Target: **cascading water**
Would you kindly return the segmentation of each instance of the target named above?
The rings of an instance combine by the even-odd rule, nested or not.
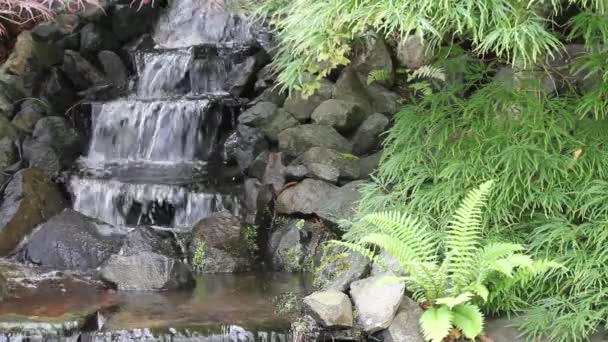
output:
[[[232,123],[237,105],[226,90],[231,74],[238,73],[240,65],[260,48],[252,45],[241,45],[225,41],[244,29],[241,22],[239,28],[211,44],[208,40],[195,42],[206,44],[194,46],[164,46],[160,49],[134,52],[137,86],[129,96],[111,101],[92,104],[92,131],[88,154],[81,159],[82,170],[70,180],[70,189],[73,196],[75,210],[109,223],[128,226],[149,225],[189,230],[197,221],[219,210],[227,210],[236,215],[241,215],[238,191],[220,191],[209,185],[213,179],[208,166],[217,163],[221,136]],[[236,16],[219,16],[227,24],[235,25]],[[247,40],[251,36],[243,31]]]

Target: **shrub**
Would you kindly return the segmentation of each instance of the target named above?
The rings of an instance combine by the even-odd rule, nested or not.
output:
[[[426,339],[435,342],[441,342],[449,333],[453,326],[459,329],[466,338],[473,339],[481,333],[483,328],[483,316],[478,306],[473,303],[477,300],[487,301],[492,289],[487,287],[490,280],[497,285],[507,278],[509,283],[540,274],[559,265],[545,260],[535,261],[523,253],[523,246],[511,243],[493,243],[482,246],[482,233],[481,210],[493,182],[487,182],[468,194],[449,222],[445,237],[437,236],[433,229],[424,225],[410,215],[398,212],[382,212],[365,215],[358,224],[364,226],[366,231],[372,231],[355,242],[333,242],[337,244],[358,252],[377,262],[383,262],[376,253],[376,247],[384,249],[397,260],[402,269],[407,275],[392,280],[405,281],[409,291],[413,292],[414,299],[428,307],[420,319],[420,324]]]

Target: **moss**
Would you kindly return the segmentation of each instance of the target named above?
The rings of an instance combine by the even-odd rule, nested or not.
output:
[[[227,242],[225,247],[225,251],[229,254],[236,257],[254,257],[258,250],[257,239],[257,226],[253,225],[246,225],[241,228],[238,239],[233,239]]]
[[[206,245],[204,241],[201,241],[196,248],[193,258],[192,262],[195,269],[199,269],[199,270],[203,268],[205,263],[206,249]]]

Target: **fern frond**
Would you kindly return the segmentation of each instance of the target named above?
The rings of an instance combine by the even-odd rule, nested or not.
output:
[[[391,75],[388,70],[384,69],[379,69],[377,70],[372,70],[368,75],[367,80],[367,84],[369,85],[375,82],[378,82],[387,81],[391,79]]]
[[[492,187],[494,181],[487,181],[478,188],[472,191],[466,196],[461,205],[454,214],[452,219],[449,223],[446,239],[446,255],[443,263],[454,285],[454,290],[457,293],[469,283],[474,277],[476,270],[471,269],[471,265],[475,264],[477,251],[480,246],[482,225],[481,218],[481,210]]]
[[[454,316],[451,310],[445,306],[440,306],[438,307],[432,307],[426,310],[422,315],[420,319],[421,330],[424,336],[425,340],[433,342],[441,342],[448,335],[453,323]]]
[[[445,83],[446,77],[445,70],[444,72],[443,68],[430,65],[425,65],[411,72],[408,78],[408,82],[418,78],[427,78],[441,81]]]
[[[483,316],[480,310],[476,305],[468,304],[461,304],[456,306],[452,309],[453,315],[453,322],[456,327],[461,330],[464,336],[472,340],[479,336],[483,330],[484,321]]]

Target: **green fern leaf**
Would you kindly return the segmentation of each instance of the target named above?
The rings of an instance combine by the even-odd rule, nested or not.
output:
[[[453,323],[457,328],[461,330],[466,338],[473,339],[480,335],[483,330],[483,316],[480,310],[476,305],[468,304],[463,304],[455,306],[452,310],[453,316]]]
[[[432,307],[426,310],[421,317],[420,320],[421,329],[425,339],[434,342],[441,342],[449,333],[452,326],[453,318],[453,313],[447,306],[440,306],[438,307]]]
[[[467,303],[473,296],[473,293],[469,292],[465,292],[455,297],[445,297],[437,299],[435,302],[437,304],[445,305],[451,309],[456,306],[459,305]]]
[[[488,300],[489,292],[488,288],[484,285],[480,283],[476,283],[476,284],[471,285],[466,289],[471,291],[481,298],[482,298],[484,302]]]

